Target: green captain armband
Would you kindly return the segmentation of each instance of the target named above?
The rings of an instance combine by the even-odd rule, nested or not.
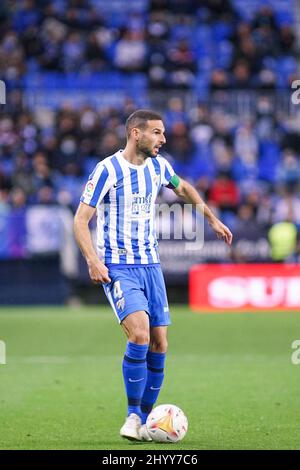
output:
[[[169,182],[167,186],[169,188],[175,189],[178,188],[179,184],[180,184],[180,180],[178,176],[175,174],[174,174]]]

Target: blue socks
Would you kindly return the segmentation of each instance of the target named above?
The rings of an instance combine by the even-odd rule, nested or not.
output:
[[[123,374],[128,402],[128,416],[131,413],[135,413],[141,417],[141,401],[147,380],[147,366],[146,359],[148,348],[148,344],[144,345],[135,344],[135,343],[128,342],[123,361]]]
[[[163,382],[164,376],[164,368],[166,356],[166,353],[161,353],[148,351],[147,358],[147,380],[141,402],[142,422],[144,424],[156,401],[160,391]]]
[[[148,345],[139,345],[134,343],[128,342],[123,361],[123,374],[128,402],[128,416],[132,413],[139,415],[142,419],[142,423],[144,424],[158,397],[164,378],[164,369],[166,353],[160,353],[148,351]]]

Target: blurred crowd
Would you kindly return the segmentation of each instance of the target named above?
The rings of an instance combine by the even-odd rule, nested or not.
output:
[[[293,14],[279,14],[274,5],[262,3],[249,19],[243,16],[233,1],[227,0],[139,0],[131,11],[129,1],[118,16],[113,10],[115,1],[87,0],[30,0],[16,1],[3,0],[0,7],[0,77],[7,85],[7,105],[1,106],[0,123],[0,209],[9,206],[19,210],[29,204],[63,204],[75,210],[86,178],[97,162],[125,145],[124,122],[137,105],[133,96],[125,98],[120,107],[108,106],[99,107],[89,103],[78,105],[62,100],[60,106],[48,109],[28,106],[22,80],[30,74],[96,74],[118,72],[128,75],[144,74],[149,90],[179,90],[196,96],[190,107],[182,95],[174,93],[164,103],[163,115],[165,120],[167,143],[161,151],[172,163],[176,172],[193,183],[213,208],[234,231],[256,224],[266,228],[275,223],[288,222],[300,227],[300,200],[298,196],[300,176],[300,135],[297,115],[291,116],[276,106],[274,90],[288,88],[297,75],[297,62],[299,58]],[[226,90],[255,90],[258,94],[255,111],[247,116],[231,112],[226,106]],[[221,106],[210,107],[215,96],[221,96]],[[162,198],[172,201],[170,194],[164,191]]]
[[[148,75],[150,87],[189,88],[202,79],[211,89],[274,88],[279,85],[289,85],[296,71],[294,59],[297,53],[292,4],[292,0],[286,0],[287,8],[283,13],[273,8],[276,2],[258,2],[258,10],[254,11],[251,20],[229,0],[135,0],[131,2],[95,0],[2,0],[0,8],[0,63],[2,79],[15,82],[26,73],[33,71],[79,72],[84,73],[118,70],[128,73],[142,72]],[[244,11],[252,4],[245,0]]]

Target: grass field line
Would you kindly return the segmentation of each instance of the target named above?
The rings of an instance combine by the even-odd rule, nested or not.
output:
[[[64,364],[69,363],[84,362],[98,360],[104,360],[108,359],[108,355],[104,356],[88,355],[81,356],[61,355],[57,356],[53,355],[35,355],[31,356],[10,356],[7,361],[8,362],[21,364]],[[118,357],[117,355],[113,355],[109,357],[117,359]]]
[[[115,354],[95,355],[10,355],[7,359],[7,364],[62,364],[84,362],[105,361],[110,360],[121,361],[121,355],[117,353]],[[187,354],[181,353],[180,355],[169,353],[169,359],[176,359],[176,361],[197,361],[197,363],[218,362],[224,363],[231,362],[236,362],[237,358],[235,353],[222,354],[222,357],[218,354],[211,353],[202,358],[200,354]],[[243,362],[256,361],[267,357],[267,353],[260,353],[251,354],[247,353],[245,354],[240,354],[238,360]],[[272,363],[282,357],[282,354],[273,354],[272,358],[267,359]]]
[[[22,364],[63,364],[70,363],[83,362],[107,359],[107,356],[81,356],[62,355],[58,356],[50,355],[39,356],[38,354],[33,356],[11,356],[7,359],[7,363]],[[115,355],[110,357],[117,359],[117,355]]]

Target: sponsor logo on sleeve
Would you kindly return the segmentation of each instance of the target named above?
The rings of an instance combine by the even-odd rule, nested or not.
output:
[[[91,197],[93,193],[94,189],[94,183],[91,181],[89,181],[86,185],[84,192],[84,197]]]

